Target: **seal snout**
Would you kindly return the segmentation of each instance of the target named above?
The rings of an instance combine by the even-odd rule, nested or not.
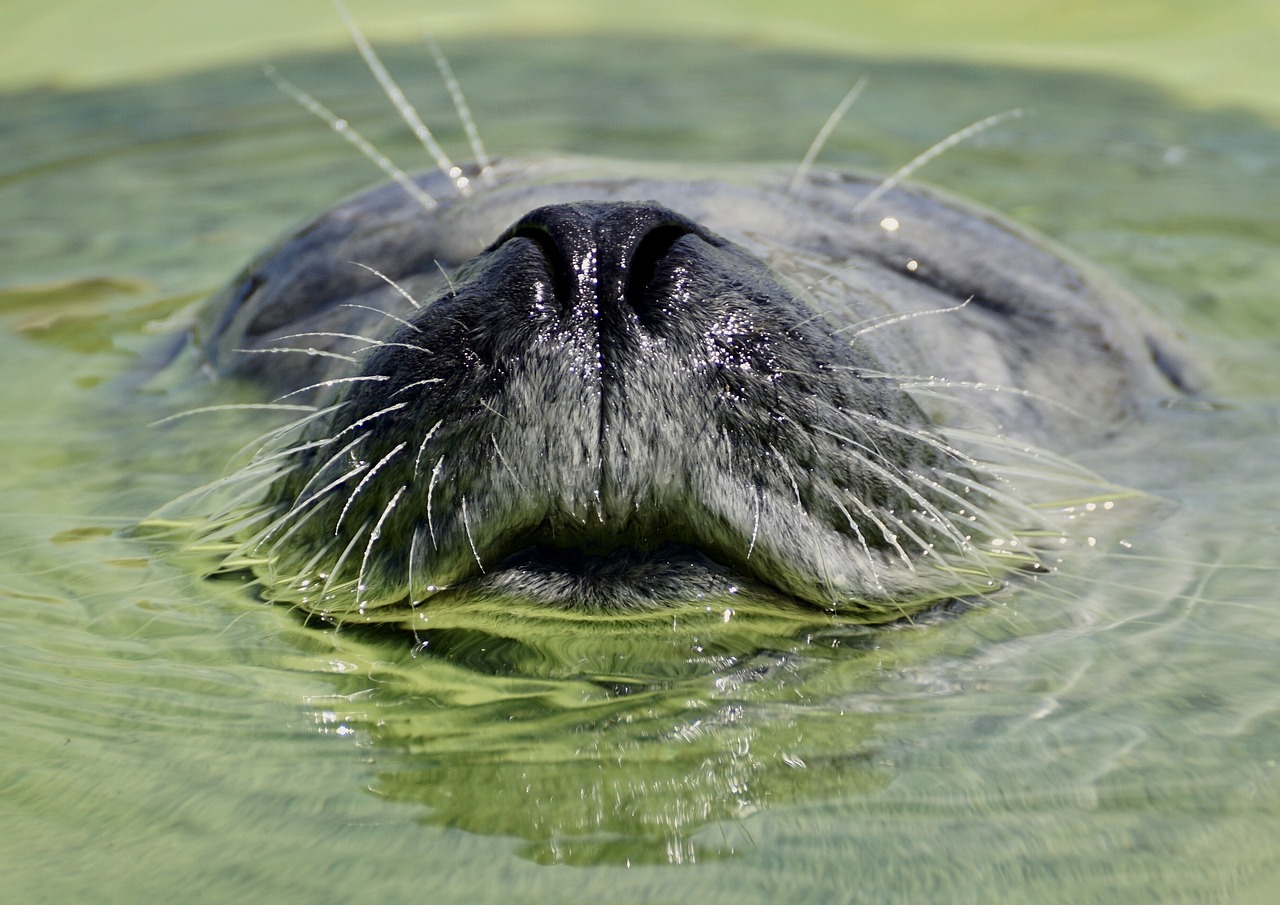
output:
[[[655,606],[689,594],[731,593],[743,583],[813,605],[839,607],[938,592],[913,561],[944,546],[968,543],[924,488],[947,484],[946,505],[966,491],[965,469],[926,433],[923,413],[891,382],[862,379],[862,372],[882,370],[871,354],[839,336],[790,292],[761,260],[683,216],[654,202],[585,202],[537,207],[457,272],[446,290],[414,310],[387,339],[371,346],[359,376],[351,380],[272,491],[280,538],[272,551],[298,585],[314,586],[306,571],[324,572],[325,597],[347,587],[362,612],[456,590],[523,597],[570,607]]]
[[[511,227],[490,249],[518,240],[534,242],[544,257],[555,288],[555,295],[563,311],[609,318],[627,309],[643,319],[652,300],[649,287],[677,241],[686,236],[694,236],[713,246],[722,242],[696,223],[654,202],[628,203],[587,202],[552,205],[536,208]]]

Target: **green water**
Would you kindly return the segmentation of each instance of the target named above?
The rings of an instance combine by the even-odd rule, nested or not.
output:
[[[1104,266],[1190,333],[1221,404],[1172,408],[1087,456],[1087,465],[1149,495],[1086,518],[1101,547],[1068,556],[1059,575],[961,617],[911,629],[856,631],[820,625],[771,634],[759,655],[734,662],[688,645],[666,675],[644,663],[672,661],[670,638],[642,638],[614,676],[565,676],[530,657],[508,659],[492,638],[459,643],[457,657],[415,656],[409,644],[305,628],[284,609],[260,605],[238,579],[199,580],[193,564],[127,535],[139,516],[208,479],[263,426],[228,417],[148,426],[163,414],[227,397],[177,368],[157,372],[165,336],[186,304],[213,289],[277,232],[377,178],[366,163],[271,88],[254,66],[237,64],[135,84],[0,94],[0,463],[0,616],[7,644],[0,671],[0,869],[6,901],[753,902],[1269,902],[1280,877],[1279,481],[1273,459],[1280,430],[1280,327],[1273,289],[1280,277],[1280,132],[1258,111],[1184,103],[1154,87],[1101,75],[794,52],[704,40],[585,38],[522,40],[454,40],[447,47],[491,146],[501,154],[556,150],[693,161],[798,160],[821,121],[859,74],[873,84],[823,156],[827,163],[889,171],[952,130],[1012,106],[1036,112],[945,155],[922,175],[1036,227]],[[420,159],[352,52],[276,57],[279,69],[331,103],[399,161]],[[387,52],[431,122],[453,122],[420,49]],[[551,642],[561,664],[590,640],[569,634]],[[441,129],[446,144],[462,149],[459,129]]]

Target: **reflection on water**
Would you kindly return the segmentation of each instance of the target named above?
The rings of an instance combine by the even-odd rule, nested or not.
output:
[[[162,365],[175,312],[218,284],[275,234],[377,175],[248,68],[88,94],[36,93],[0,98],[7,158],[0,176],[0,339],[4,369],[0,611],[4,624],[5,834],[26,844],[0,859],[21,900],[158,898],[180,883],[217,899],[328,900],[429,889],[446,899],[509,902],[513,895],[563,900],[565,877],[538,864],[571,863],[584,896],[617,898],[626,885],[657,899],[837,901],[855,886],[869,898],[1032,901],[1231,900],[1265,888],[1280,862],[1280,687],[1275,680],[1280,489],[1270,452],[1277,442],[1274,301],[1280,204],[1258,188],[1280,174],[1275,132],[1241,112],[1186,111],[1151,89],[1091,77],[911,63],[874,64],[693,45],[649,45],[598,40],[450,47],[490,146],[506,154],[552,147],[641,157],[796,160],[854,75],[869,74],[873,84],[826,155],[829,162],[890,170],[950,131],[1003,108],[1034,107],[1037,115],[947,154],[925,176],[1045,229],[1111,269],[1196,331],[1227,405],[1164,412],[1087,456],[1090,468],[1149,494],[1098,518],[1098,548],[1069,551],[1059,575],[1012,589],[985,607],[929,623],[867,630],[759,614],[725,635],[721,616],[601,635],[513,620],[411,640],[308,626],[284,608],[259,606],[241,579],[199,580],[195,565],[116,530],[203,481],[268,424],[226,415],[148,425],[165,414],[242,395]],[[415,153],[351,54],[282,60],[279,66],[405,162]],[[453,122],[416,49],[388,55],[433,122]]]

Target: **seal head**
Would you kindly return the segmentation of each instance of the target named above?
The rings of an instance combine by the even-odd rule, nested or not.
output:
[[[338,621],[403,622],[432,602],[511,597],[569,611],[650,611],[695,598],[786,600],[865,621],[884,621],[946,599],[991,590],[1012,566],[1035,566],[1035,556],[1007,552],[1037,518],[992,459],[1011,454],[1006,435],[1043,439],[1063,421],[1064,373],[1085,366],[1105,391],[1098,405],[1122,413],[1151,386],[1170,387],[1147,336],[1116,315],[1095,283],[1002,223],[919,193],[896,190],[884,198],[905,228],[890,233],[881,214],[850,216],[870,182],[820,174],[799,194],[770,184],[574,177],[534,164],[488,193],[424,213],[390,187],[374,190],[320,217],[248,269],[211,308],[201,341],[212,369],[254,377],[317,405],[300,435],[272,453],[280,472],[251,521],[259,527],[244,546],[273,596]],[[1029,383],[1033,391],[978,394],[975,407],[938,404],[939,370],[961,387]],[[467,248],[498,219],[488,244]],[[735,230],[732,241],[702,223]],[[310,354],[236,355],[231,350]]]

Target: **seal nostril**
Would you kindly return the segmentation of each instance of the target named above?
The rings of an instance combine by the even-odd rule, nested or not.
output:
[[[713,244],[717,241],[697,224],[660,205],[650,202],[582,202],[573,204],[549,205],[532,211],[509,229],[491,248],[522,238],[535,244],[551,278],[556,298],[564,311],[576,310],[587,317],[603,317],[602,323],[619,327],[633,316],[645,321],[655,305],[651,288],[677,241],[688,235],[696,235]]]
[[[678,222],[659,225],[650,230],[635,247],[626,266],[627,274],[623,297],[623,302],[643,319],[647,310],[646,295],[655,278],[659,265],[667,258],[676,242],[693,231],[685,225]]]
[[[567,308],[572,304],[574,292],[573,278],[570,276],[575,263],[565,252],[557,238],[547,226],[542,223],[526,220],[512,228],[509,233],[501,241],[505,242],[515,238],[523,238],[534,242],[539,248],[546,263],[553,282],[554,297],[562,307]]]

